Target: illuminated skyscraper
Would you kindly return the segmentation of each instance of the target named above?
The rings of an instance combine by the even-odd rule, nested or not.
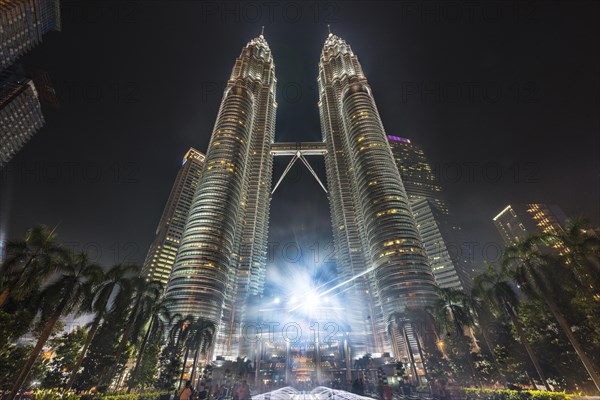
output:
[[[409,139],[396,136],[388,135],[388,139],[408,197],[437,285],[443,288],[465,289],[469,287],[473,268],[471,263],[470,250],[463,242],[461,229],[453,221],[442,193],[442,189],[421,147]]]
[[[393,155],[399,170],[410,202],[425,199],[432,201],[442,212],[447,213],[448,209],[447,205],[442,196],[442,189],[434,172],[421,147],[409,139],[391,135],[387,135]]]
[[[506,245],[509,246],[516,244],[518,240],[537,233],[546,233],[555,235],[562,231],[567,218],[561,209],[556,205],[552,205],[537,203],[531,203],[527,204],[516,204],[508,205],[497,215],[492,219]]]
[[[194,149],[190,148],[183,158],[183,163],[178,173],[157,228],[155,238],[150,247],[143,266],[142,273],[148,280],[160,282],[166,284],[170,275],[184,230],[189,211],[200,177],[205,158],[203,154]]]
[[[275,68],[269,46],[262,34],[246,45],[237,59],[224,92],[221,104],[207,152],[203,173],[191,206],[188,219],[167,288],[166,297],[172,301],[171,310],[185,315],[190,314],[212,319],[218,326],[214,355],[237,356],[237,350],[234,346],[235,325],[243,314],[244,299],[249,293],[262,292],[266,262],[268,218],[272,161],[270,146],[273,141],[275,125]]]
[[[37,92],[32,80],[24,77],[19,73],[10,68],[0,74],[0,167],[4,166],[44,124],[44,120]]]
[[[60,4],[59,0],[0,0],[0,71],[5,68],[11,65],[15,60],[42,40],[42,35],[52,30],[59,31],[61,27],[60,12]]]
[[[250,41],[237,59],[225,90],[206,156],[205,166],[190,211],[166,291],[173,312],[208,317],[217,323],[218,329],[212,356],[238,356],[238,325],[250,315],[245,306],[262,294],[266,264],[268,223],[273,156],[293,156],[286,172],[299,158],[318,180],[304,155],[325,155],[327,188],[319,181],[329,197],[340,284],[330,290],[307,286],[304,295],[308,304],[291,305],[289,312],[318,303],[318,299],[339,289],[343,303],[344,324],[350,325],[346,333],[354,357],[365,353],[410,352],[423,375],[422,358],[415,332],[404,326],[390,337],[389,330],[396,316],[410,310],[423,310],[437,299],[434,278],[409,204],[409,200],[387,139],[369,86],[356,56],[342,38],[330,34],[323,47],[319,67],[319,106],[323,143],[283,143],[273,146],[275,123],[275,69],[270,49],[262,35]],[[247,348],[240,350],[243,355],[251,355]]]
[[[38,93],[32,80],[27,78],[19,66],[12,64],[24,53],[41,41],[42,35],[52,30],[60,30],[60,0],[0,0],[0,167],[4,166],[44,124]]]
[[[319,67],[319,106],[323,140],[327,146],[326,163],[334,239],[338,248],[338,272],[346,279],[361,276],[354,283],[353,292],[348,296],[355,321],[351,321],[355,328],[366,339],[372,338],[373,342],[365,342],[367,350],[376,352],[393,351],[387,332],[389,321],[394,314],[409,309],[422,309],[436,300],[434,279],[409,204],[407,195],[385,134],[372,93],[357,57],[347,43],[337,35],[329,34],[322,51]]]

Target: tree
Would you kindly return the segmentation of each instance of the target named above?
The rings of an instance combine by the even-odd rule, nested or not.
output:
[[[469,308],[466,304],[467,300],[463,291],[457,289],[447,288],[437,288],[438,299],[434,305],[434,312],[437,317],[446,327],[449,333],[453,330],[456,336],[457,342],[466,359],[470,372],[472,378],[477,386],[481,387],[481,383],[476,372],[475,365],[471,353],[471,343],[469,338],[464,335],[464,329],[473,325],[474,321]],[[453,325],[453,329],[449,328]]]
[[[190,378],[193,382],[195,376],[200,353],[205,355],[212,344],[216,327],[213,321],[202,317],[199,317],[192,322],[189,329],[189,333],[186,341],[186,345],[191,351],[195,351]]]
[[[575,276],[580,286],[587,294],[592,296],[597,295],[600,291],[600,265],[598,261],[600,254],[600,239],[595,231],[591,227],[588,220],[581,218],[571,218],[566,222],[564,230],[560,230],[557,234],[553,236],[559,246],[562,245],[563,249],[561,255],[565,262],[567,268],[573,268],[575,271]]]
[[[50,364],[50,369],[46,374],[42,380],[42,386],[48,388],[64,388],[67,382],[69,375],[76,365],[86,339],[87,333],[86,329],[82,327],[81,326],[69,333],[65,333],[60,336],[49,341],[50,347],[53,349],[54,355]]]
[[[519,302],[517,296],[508,280],[509,276],[505,267],[496,271],[491,265],[485,264],[485,270],[474,278],[473,283],[473,292],[483,299],[488,307],[496,312],[509,316],[522,344],[525,348],[530,359],[540,379],[549,392],[551,389],[537,357],[524,333],[522,324],[516,311],[516,308]]]
[[[66,390],[69,390],[72,386],[90,345],[107,313],[116,308],[125,306],[120,300],[125,299],[121,294],[129,289],[131,285],[130,282],[131,275],[139,273],[139,268],[135,266],[118,264],[114,266],[105,273],[100,274],[96,277],[97,283],[94,287],[93,291],[89,297],[89,301],[85,306],[86,311],[94,312],[94,318],[82,350],[76,363],[71,370],[71,374],[66,385]],[[112,300],[112,304],[108,303]]]
[[[89,347],[73,386],[79,390],[87,390],[93,387],[97,387],[100,391],[105,389],[100,380],[110,370],[116,367],[117,374],[123,369],[125,360],[121,359],[115,359],[116,349],[125,326],[128,311],[126,307],[121,308],[117,307],[106,314],[104,319]]]
[[[45,322],[39,338],[37,342],[15,381],[7,400],[13,400],[27,377],[38,356],[39,356],[55,326],[62,316],[81,311],[80,306],[91,291],[92,283],[101,271],[99,267],[89,263],[88,257],[84,252],[71,257],[63,264],[58,267],[59,276],[44,289],[42,296],[45,301],[42,310],[42,318]]]
[[[178,314],[171,317],[171,328],[168,337],[167,345],[163,349],[159,357],[159,372],[158,387],[164,390],[170,391],[174,389],[176,381],[181,371],[181,360],[183,344],[189,331],[188,328],[193,320],[193,316],[189,315],[184,317]]]
[[[0,307],[4,306],[10,297],[17,299],[22,299],[39,287],[41,283],[51,276],[68,257],[67,251],[61,246],[56,243],[56,234],[43,225],[37,225],[27,231],[23,240],[8,242],[6,248],[6,259],[0,269]]]
[[[131,305],[126,322],[125,328],[122,335],[116,350],[115,359],[119,360],[125,351],[129,343],[135,345],[144,326],[148,321],[152,314],[152,309],[153,305],[162,294],[162,286],[157,282],[147,282],[144,277],[136,277],[132,279],[132,289],[130,295]],[[116,364],[101,378],[101,383],[109,384],[115,375],[117,366]]]
[[[595,367],[573,332],[570,325],[555,299],[557,293],[561,293],[562,278],[567,277],[571,281],[575,280],[573,272],[558,264],[556,257],[540,252],[540,246],[550,246],[552,242],[552,236],[544,234],[535,234],[520,240],[515,244],[506,248],[503,257],[503,264],[507,267],[512,267],[515,280],[529,297],[539,297],[543,299],[576,353],[596,387],[600,392],[600,376],[596,371]]]
[[[172,321],[171,315],[165,299],[161,296],[157,301],[152,304],[150,321],[146,330],[136,358],[136,362],[128,386],[128,391],[132,389],[137,383],[139,371],[142,366],[142,362],[146,354],[146,348],[149,343],[156,344],[160,350],[161,344],[161,340],[166,323]],[[145,371],[149,369],[149,366],[144,366]],[[154,358],[154,352],[152,351],[150,353]],[[156,353],[156,357],[158,357],[158,353]],[[153,361],[158,361],[157,359]]]

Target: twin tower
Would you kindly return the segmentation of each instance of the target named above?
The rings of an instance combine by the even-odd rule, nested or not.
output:
[[[333,235],[338,257],[337,261],[339,281],[348,281],[346,293],[347,321],[352,331],[352,342],[358,352],[393,352],[387,329],[393,316],[411,309],[421,309],[436,300],[434,279],[409,204],[406,193],[370,88],[357,57],[346,42],[330,32],[321,53],[318,80],[320,116]],[[262,34],[246,45],[237,59],[225,89],[206,155],[205,163],[166,291],[172,313],[200,316],[213,320],[218,327],[213,356],[239,356],[238,342],[232,339],[243,316],[245,303],[250,296],[262,295],[266,273],[268,229],[273,163],[273,148],[277,105],[275,67],[270,47]]]

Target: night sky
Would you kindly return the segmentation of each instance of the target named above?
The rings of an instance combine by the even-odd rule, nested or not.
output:
[[[60,239],[77,249],[88,249],[95,260],[108,264],[124,261],[142,263],[183,156],[190,145],[205,152],[226,81],[243,46],[265,26],[265,36],[273,52],[278,80],[276,141],[318,141],[321,137],[316,96],[317,64],[328,26],[352,46],[370,82],[386,132],[421,143],[446,193],[450,208],[464,229],[467,239],[479,243],[478,255],[500,241],[491,219],[510,202],[542,202],[559,204],[567,215],[585,215],[599,223],[600,136],[599,131],[599,30],[600,2],[589,2],[346,2],[228,3],[162,0],[144,2],[63,2],[63,32],[46,34],[42,43],[20,60],[29,71],[47,72],[57,92],[59,107],[44,103],[45,126],[2,172],[1,224],[9,238],[20,237],[26,228],[37,223],[59,226]],[[296,168],[275,194],[272,202],[270,241],[276,243],[271,265],[282,265],[284,248],[290,262],[297,258],[295,246],[284,244],[297,241],[304,252],[300,263],[312,269],[316,241],[319,245],[319,264],[330,253],[331,231],[327,198],[306,170]],[[311,161],[324,180],[324,162],[312,157]],[[275,181],[289,160],[276,159]]]

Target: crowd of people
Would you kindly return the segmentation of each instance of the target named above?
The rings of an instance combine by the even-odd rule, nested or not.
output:
[[[207,387],[204,383],[200,383],[199,389],[195,390],[191,381],[187,381],[185,387],[179,394],[179,400],[222,400],[226,399],[241,400],[252,400],[250,387],[245,379],[242,382],[231,387],[223,385],[217,385],[213,387]]]

